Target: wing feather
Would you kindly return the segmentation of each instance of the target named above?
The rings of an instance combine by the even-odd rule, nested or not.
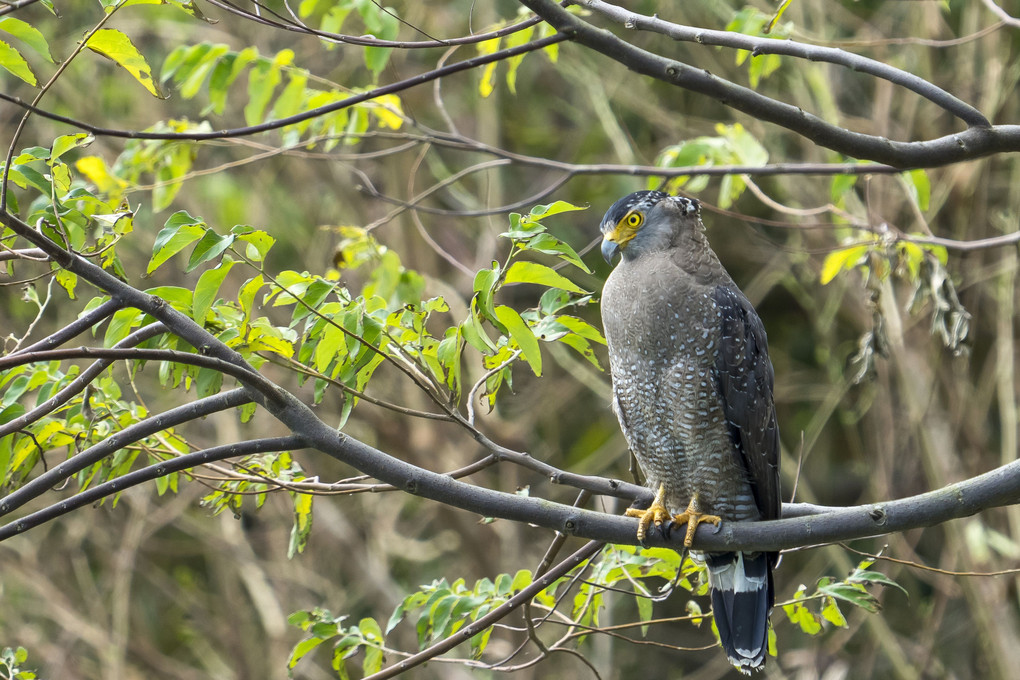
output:
[[[773,394],[774,372],[768,355],[767,338],[762,322],[746,297],[734,287],[719,286],[714,289],[714,298],[720,314],[721,330],[715,369],[717,382],[739,463],[745,469],[763,519],[778,519],[781,512],[779,481],[780,462],[778,429],[775,412]]]

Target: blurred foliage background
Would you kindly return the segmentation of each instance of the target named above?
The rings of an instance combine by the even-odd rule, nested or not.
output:
[[[1008,154],[912,174],[693,177],[668,186],[701,199],[712,245],[766,322],[775,370],[787,500],[847,505],[908,496],[1014,461],[1017,453],[1017,246],[949,247],[944,270],[934,251],[895,246],[902,234],[932,235],[967,243],[1018,231],[1020,164]],[[600,215],[618,197],[665,181],[616,171],[575,174],[546,197],[544,190],[565,178],[562,169],[511,160],[433,139],[435,129],[515,154],[574,164],[764,164],[846,160],[791,133],[739,114],[714,101],[634,75],[601,56],[564,42],[555,56],[534,52],[520,62],[511,92],[506,62],[400,92],[396,122],[368,111],[357,141],[308,144],[283,132],[174,146],[101,137],[76,157],[95,156],[124,177],[123,196],[136,211],[134,231],[117,246],[130,282],[139,287],[197,284],[181,263],[142,277],[156,234],[173,211],[186,210],[222,233],[243,223],[277,238],[268,267],[337,275],[354,291],[366,282],[371,268],[350,268],[342,227],[362,228],[424,279],[426,295],[444,295],[456,320],[466,312],[475,272],[508,255],[508,213],[557,199],[591,207],[546,220],[549,231],[582,253],[593,274],[569,273],[579,286],[597,292],[608,269],[594,251]],[[303,553],[287,558],[295,507],[285,491],[216,516],[199,502],[215,485],[216,474],[195,470],[194,481],[158,498],[150,485],[0,544],[0,644],[26,646],[31,666],[44,678],[281,678],[301,633],[286,617],[313,608],[384,622],[407,594],[438,578],[475,580],[536,567],[552,537],[544,530],[479,517],[404,494],[324,494],[315,501],[315,524]],[[1010,507],[923,531],[789,552],[777,573],[778,602],[825,576],[844,578],[866,553],[885,552],[876,567],[905,588],[876,591],[882,612],[845,611],[850,624],[809,636],[776,610],[777,655],[766,675],[778,678],[1010,678],[1020,664],[1017,575],[968,575],[1016,568],[1020,559],[1020,508]],[[776,28],[797,41],[846,48],[910,71],[971,102],[995,123],[1020,120],[1020,33],[979,2],[894,2],[799,0],[789,5]],[[491,412],[479,403],[478,427],[493,440],[570,471],[628,479],[628,455],[609,404],[610,376],[565,347],[545,344],[542,377],[518,364]],[[378,74],[367,68],[363,50],[272,27],[199,1],[209,24],[171,7],[140,5],[120,9],[107,24],[129,36],[156,71],[181,48],[206,43],[278,57],[309,73],[309,84],[350,93],[480,53],[477,45],[394,51]],[[843,127],[900,140],[932,139],[959,128],[947,113],[898,87],[833,65],[743,55],[613,27],[628,39],[803,108]],[[40,103],[45,109],[107,127],[139,130],[170,119],[222,129],[244,126],[252,98],[242,74],[217,111],[207,89],[168,79],[158,100],[110,61],[86,54],[73,62]],[[719,651],[677,651],[713,644],[711,631],[682,620],[616,636],[591,635],[580,648],[600,676],[726,677],[732,673]],[[321,2],[301,4],[312,26],[350,8],[341,30],[352,35],[390,31],[405,40],[461,36],[518,18],[516,2],[394,3],[399,26],[362,4]],[[485,454],[481,447],[457,426],[409,417],[362,402],[344,427],[349,434],[407,461],[437,471],[457,469]],[[693,0],[681,4],[635,1],[629,8],[693,26],[753,31],[776,10],[772,3]],[[59,19],[38,2],[16,14],[42,31],[58,60],[103,16],[96,3],[58,3]],[[514,466],[501,464],[472,476],[475,484],[573,502],[575,492]],[[232,414],[218,414],[191,430],[192,441],[206,445],[284,432],[268,417],[240,424]],[[0,327],[19,336],[38,311],[22,297],[28,266],[0,274]],[[372,377],[372,395],[411,408],[427,408],[426,397],[397,372],[383,368]],[[597,677],[575,657],[560,653],[514,677]],[[76,301],[54,293],[34,338],[73,318],[92,294],[79,288]],[[323,455],[294,453],[306,474],[328,483],[358,474]],[[69,126],[32,116],[17,147],[46,146]],[[496,677],[489,671],[434,661],[412,677]],[[292,671],[302,678],[334,678],[328,653],[312,653]],[[633,599],[606,597],[601,626],[635,620]],[[534,287],[519,284],[502,290],[501,302],[522,311],[538,303]],[[142,373],[136,383],[153,409],[180,400]],[[0,142],[6,149],[23,112],[7,103],[0,107]],[[263,372],[309,399],[312,391],[281,367],[266,365]],[[397,649],[416,650],[414,624],[404,622],[386,640]],[[679,592],[653,609],[656,617],[684,616],[687,593]],[[494,658],[513,651],[513,631],[498,630],[489,645]],[[341,398],[331,391],[316,411],[339,424]],[[4,71],[3,91],[28,100],[33,89]],[[484,373],[478,358],[466,364],[465,386]],[[49,73],[43,61],[24,51],[37,73]],[[969,322],[969,334],[953,333],[953,319]],[[578,312],[598,326],[597,305]],[[146,148],[159,160],[145,169]]]

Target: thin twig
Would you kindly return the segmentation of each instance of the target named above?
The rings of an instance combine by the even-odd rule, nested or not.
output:
[[[532,599],[578,565],[591,558],[603,547],[604,543],[597,541],[590,541],[577,551],[531,583],[501,605],[478,619],[469,623],[447,638],[428,648],[377,673],[365,677],[364,680],[383,680],[397,676],[459,645],[492,625],[509,614],[525,601]]]

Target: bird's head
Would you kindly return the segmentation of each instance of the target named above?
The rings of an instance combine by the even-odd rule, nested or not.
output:
[[[675,197],[660,191],[639,191],[631,194],[619,200],[611,206],[603,218],[600,227],[603,237],[601,251],[607,262],[611,264],[616,254],[622,252],[624,258],[631,259],[646,250],[667,246],[671,240],[679,219],[684,216],[698,216],[701,206],[696,200],[683,197]]]

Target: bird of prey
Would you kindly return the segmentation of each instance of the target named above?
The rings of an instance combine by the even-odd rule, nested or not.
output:
[[[690,547],[698,524],[776,519],[780,517],[779,442],[773,399],[773,375],[764,327],[755,310],[725,270],[707,241],[697,201],[656,191],[640,191],[620,199],[609,209],[601,223],[603,257],[611,264],[618,252],[623,256],[604,284],[601,308],[613,382],[613,407],[631,450],[655,499],[647,510],[630,509],[626,514],[640,518],[636,537],[641,541],[652,524],[667,532],[671,526],[686,525],[685,546]],[[732,664],[743,673],[764,667],[770,611],[774,603],[773,571],[778,553],[720,552],[694,556],[707,564],[714,616],[722,646]]]

